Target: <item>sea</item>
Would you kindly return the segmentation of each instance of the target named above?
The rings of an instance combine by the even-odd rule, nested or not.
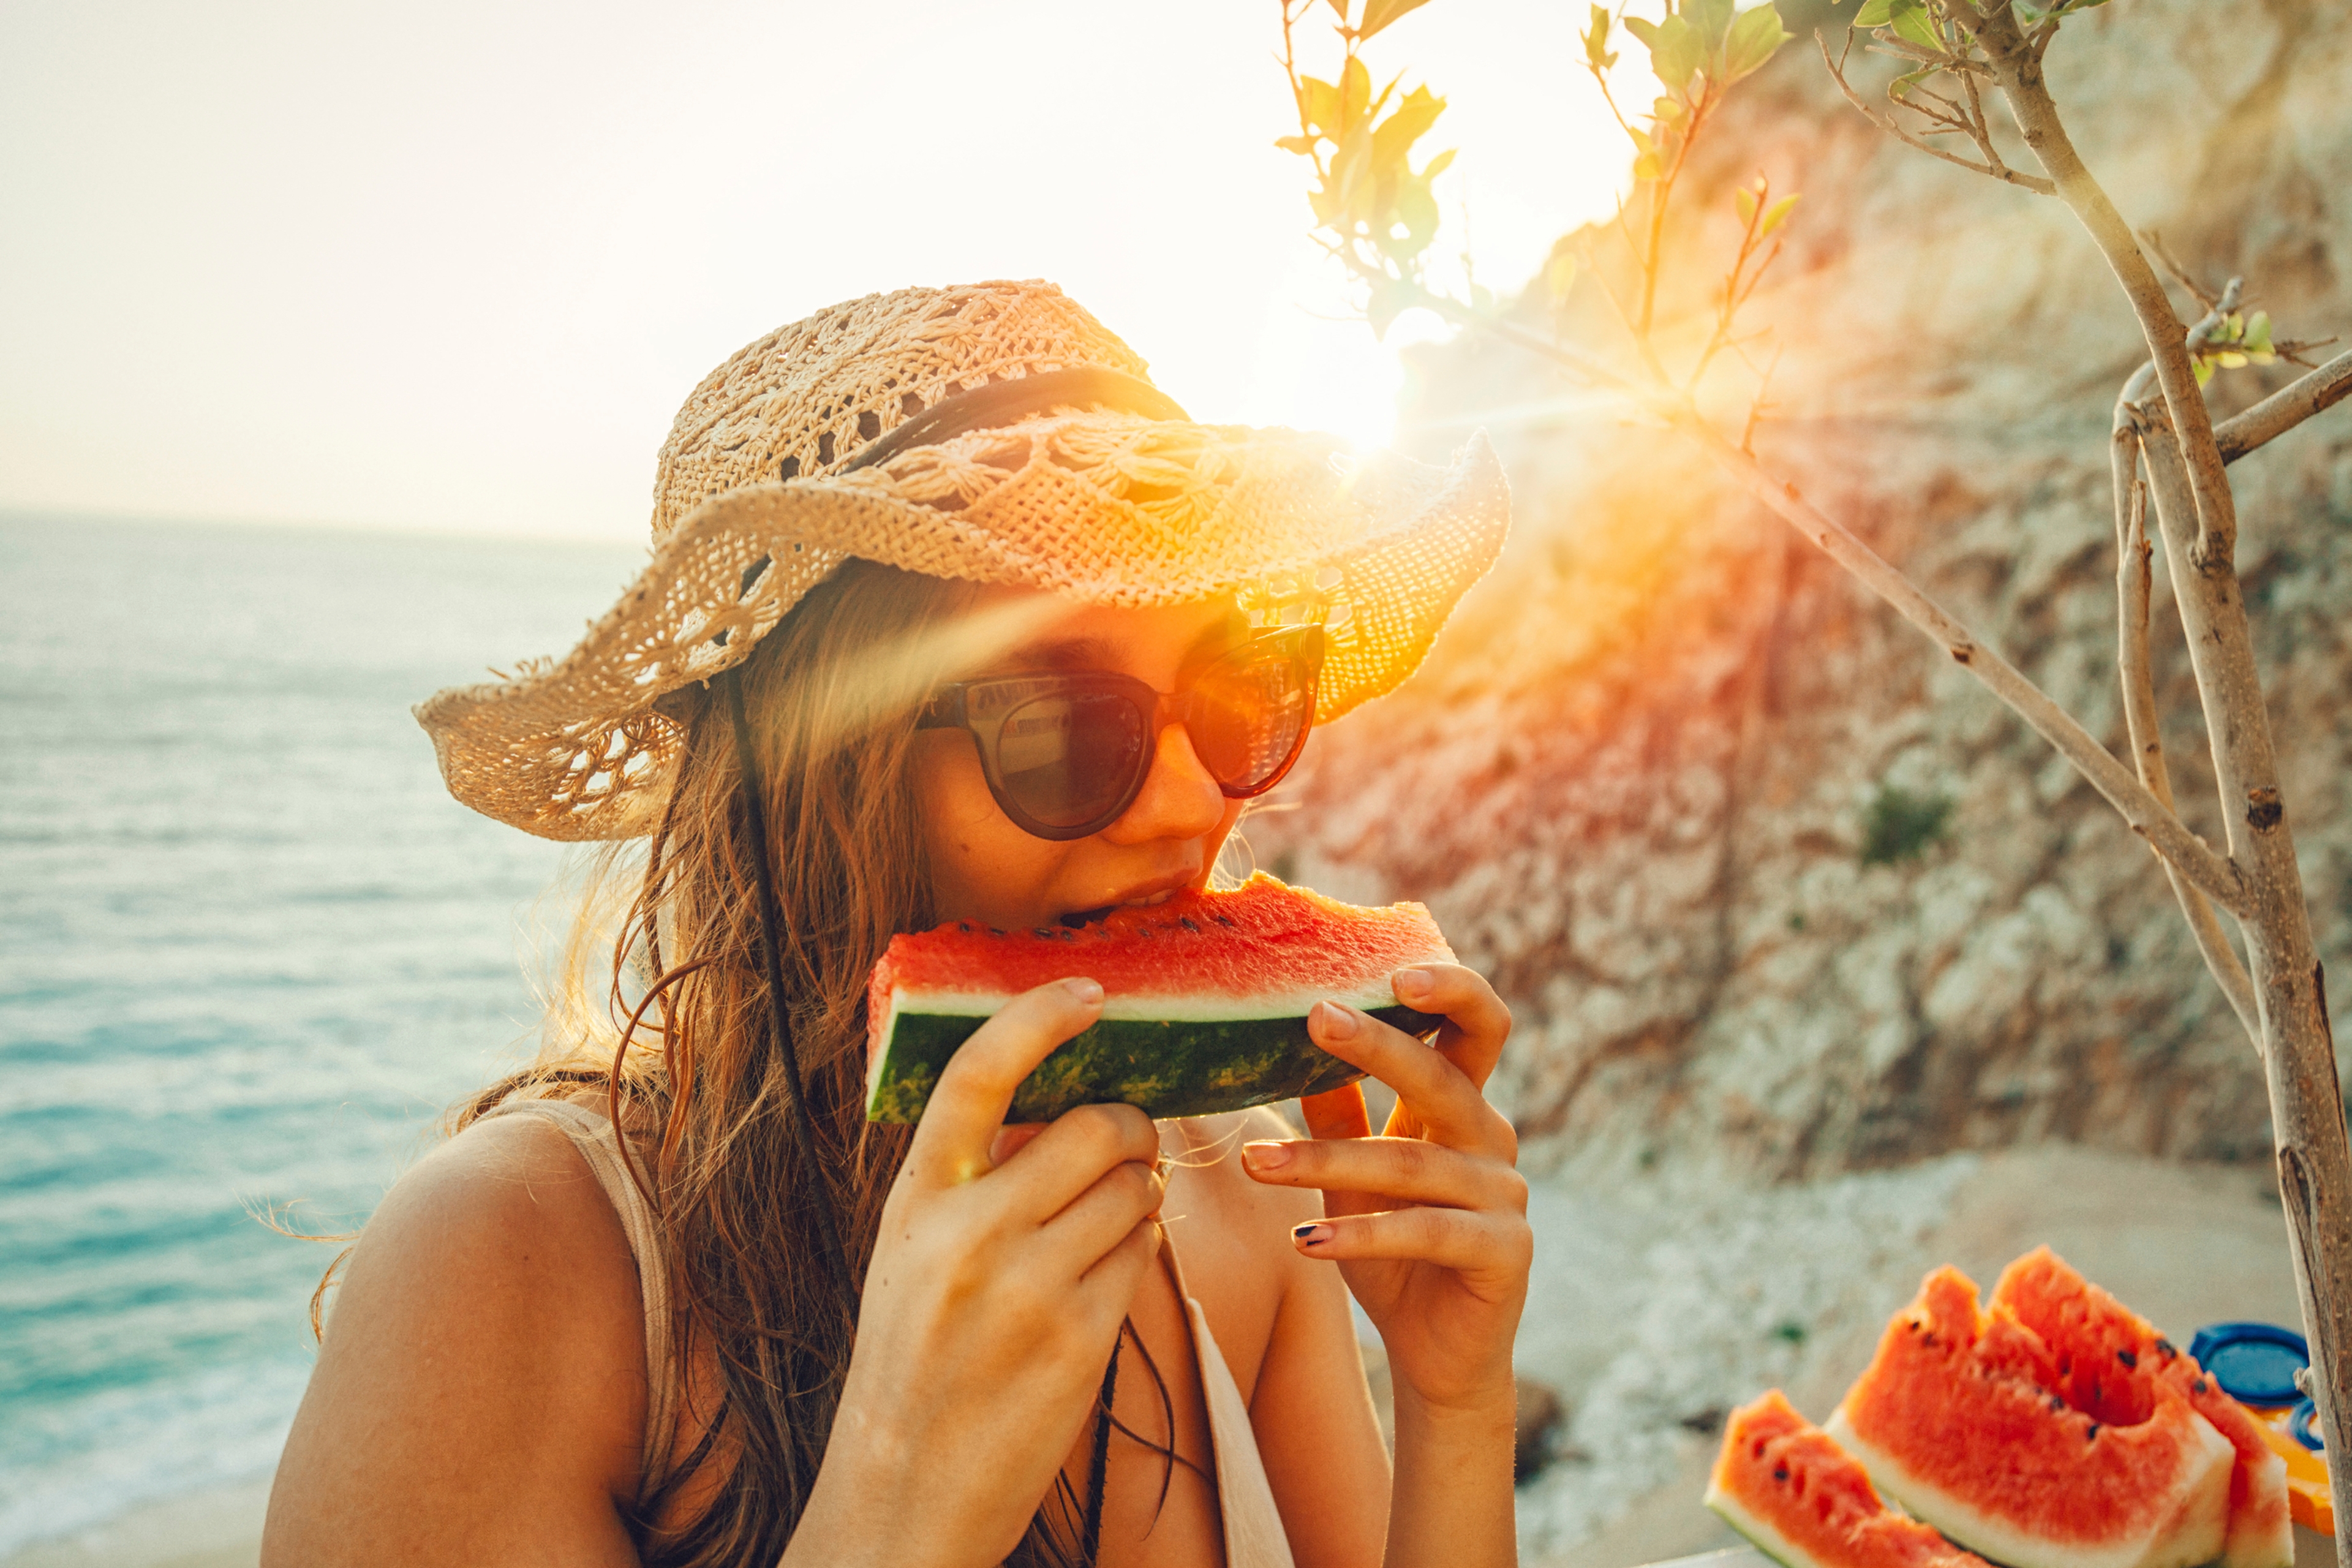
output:
[[[562,652],[643,563],[642,548],[385,532],[148,522],[0,514],[0,1554],[163,1499],[254,1480],[274,1466],[314,1358],[308,1302],[336,1247],[271,1228],[329,1236],[358,1227],[396,1176],[433,1146],[452,1101],[528,1056],[536,1039],[535,973],[561,926],[564,849],[474,815],[447,797],[411,704],[529,655]]]

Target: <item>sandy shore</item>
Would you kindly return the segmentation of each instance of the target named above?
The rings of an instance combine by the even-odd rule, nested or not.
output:
[[[1683,1425],[1777,1384],[1810,1415],[1825,1416],[1926,1267],[1949,1260],[1988,1287],[2006,1261],[2043,1241],[2180,1340],[2204,1322],[2239,1318],[2298,1321],[2283,1218],[2264,1168],[2186,1166],[2057,1148],[1944,1161],[1792,1189],[1660,1182],[1601,1194],[1562,1182],[1538,1182],[1531,1201],[1539,1252],[1519,1357],[1523,1370],[1562,1391],[1573,1413],[1561,1442],[1570,1452],[1519,1494],[1525,1560],[1542,1568],[1620,1568],[1715,1550],[1735,1540],[1697,1501],[1715,1440]],[[0,1557],[0,1568],[252,1568],[268,1487],[261,1483],[139,1508],[103,1526]],[[2300,1557],[2327,1561],[2326,1543],[2311,1537]]]

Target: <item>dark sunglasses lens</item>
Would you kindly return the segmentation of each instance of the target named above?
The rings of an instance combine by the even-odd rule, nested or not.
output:
[[[1235,654],[1210,667],[1194,684],[1188,732],[1202,763],[1225,789],[1248,794],[1265,788],[1279,776],[1311,721],[1314,704],[1313,680],[1303,662],[1287,652],[1277,655],[1261,651],[1253,657]]]
[[[1031,818],[1049,827],[1070,828],[1098,821],[1118,809],[1147,760],[1147,733],[1143,717],[1129,699],[1110,693],[1072,693],[1042,697],[1019,706],[1007,716],[998,738],[998,767],[1006,793]]]

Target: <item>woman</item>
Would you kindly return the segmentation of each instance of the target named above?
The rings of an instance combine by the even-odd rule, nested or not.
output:
[[[1445,964],[1397,975],[1399,998],[1450,1019],[1434,1048],[1330,1003],[1309,1021],[1318,1043],[1399,1091],[1387,1140],[1298,1139],[1269,1110],[1157,1127],[1132,1106],[1087,1106],[1041,1130],[1002,1126],[1013,1086],[1099,1011],[1101,989],[1081,974],[1018,996],[959,1051],[912,1131],[863,1121],[865,977],[891,934],[957,919],[1044,927],[1203,886],[1243,807],[1289,766],[1307,727],[1400,682],[1500,544],[1507,499],[1483,442],[1446,471],[1387,458],[1353,466],[1325,438],[1191,425],[1121,342],[1045,284],[906,290],[842,305],[752,344],[697,390],[662,453],[652,565],[573,654],[499,684],[442,693],[418,710],[460,801],[547,837],[614,842],[604,868],[624,908],[590,897],[574,949],[610,939],[596,1008],[558,1009],[541,1061],[465,1108],[458,1134],[395,1184],[355,1247],[272,1494],[266,1564],[1275,1563],[1487,1563],[1511,1560],[1512,1343],[1530,1251],[1511,1129],[1478,1094],[1508,1032],[1508,1014],[1475,973]],[[1046,765],[959,717],[990,679],[1053,703]],[[1396,1389],[1393,1479],[1355,1350],[1349,1290],[1384,1337]]]

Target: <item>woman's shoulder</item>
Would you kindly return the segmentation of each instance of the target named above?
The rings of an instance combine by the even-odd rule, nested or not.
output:
[[[586,1161],[561,1129],[542,1116],[514,1114],[480,1121],[431,1152],[395,1183],[354,1246],[327,1321],[318,1363],[289,1442],[270,1508],[272,1560],[342,1561],[329,1546],[358,1520],[373,1521],[408,1539],[423,1532],[457,1542],[510,1535],[523,1518],[596,1561],[618,1527],[615,1504],[635,1492],[646,1405],[645,1342],[635,1268],[623,1224]],[[436,1518],[415,1514],[429,1498]]]

